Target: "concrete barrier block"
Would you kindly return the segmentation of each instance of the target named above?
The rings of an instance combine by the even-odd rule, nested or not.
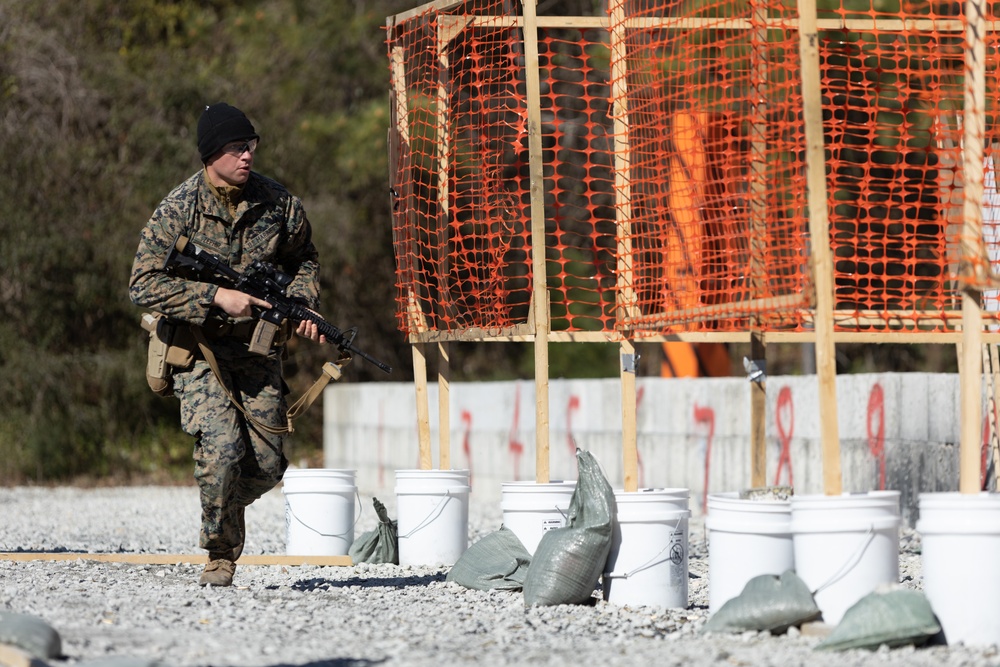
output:
[[[863,491],[884,487],[900,489],[905,504],[915,505],[918,492],[957,489],[958,376],[913,373],[842,376],[837,379],[837,405],[844,490]],[[689,488],[696,512],[707,492],[740,490],[750,484],[750,385],[744,377],[709,379],[638,378],[636,416],[640,486]],[[393,491],[395,470],[418,467],[418,449],[415,392],[411,383],[331,384],[324,396],[324,454],[326,467],[356,469],[361,490],[384,495]],[[451,384],[449,412],[451,467],[471,470],[474,497],[499,499],[501,482],[536,478],[535,385],[531,380]],[[594,454],[612,485],[621,488],[623,477],[620,379],[552,380],[549,386],[549,479],[576,479],[576,446]],[[822,410],[816,376],[777,376],[768,379],[765,421],[768,484],[792,484],[798,494],[824,491],[820,434]],[[427,387],[434,465],[438,465],[439,417],[436,382]]]

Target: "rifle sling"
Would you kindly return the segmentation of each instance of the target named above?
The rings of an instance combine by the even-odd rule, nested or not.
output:
[[[323,367],[323,373],[313,384],[288,410],[286,414],[287,425],[282,427],[275,427],[261,422],[252,416],[235,398],[223,380],[216,358],[208,344],[204,332],[200,326],[191,325],[191,330],[205,359],[208,363],[220,384],[234,406],[244,415],[246,419],[259,429],[274,435],[283,435],[293,433],[293,420],[305,412],[321,394],[331,380],[339,380],[342,375],[342,369],[350,362],[352,357],[348,355],[343,356],[335,362],[327,362]]]

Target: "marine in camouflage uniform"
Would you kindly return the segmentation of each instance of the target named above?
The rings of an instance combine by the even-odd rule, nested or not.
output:
[[[181,322],[202,326],[218,365],[219,378],[206,360],[199,358],[189,370],[174,373],[174,394],[180,401],[182,428],[195,438],[194,459],[202,510],[200,546],[209,552],[209,564],[202,576],[201,584],[229,585],[244,541],[243,509],[278,484],[288,464],[283,452],[283,436],[257,427],[232,402],[237,400],[255,420],[280,431],[286,424],[286,386],[282,378],[282,348],[276,344],[266,356],[249,353],[247,344],[254,325],[248,306],[262,303],[252,297],[236,318],[218,306],[219,287],[210,276],[197,275],[191,270],[164,269],[164,261],[177,235],[184,235],[195,245],[219,257],[236,271],[243,271],[255,260],[267,261],[294,278],[286,292],[314,310],[319,303],[318,254],[311,240],[311,228],[300,200],[276,182],[249,170],[258,137],[243,113],[227,104],[207,106],[199,122],[199,148],[207,167],[186,180],[166,196],[143,229],[131,273],[129,294],[134,303]],[[213,183],[213,157],[231,158],[235,155],[246,179],[242,184]],[[311,323],[301,323],[297,333],[321,341]]]

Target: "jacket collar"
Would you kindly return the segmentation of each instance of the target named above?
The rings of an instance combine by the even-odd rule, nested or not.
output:
[[[211,184],[204,168],[199,176],[198,191],[199,206],[202,214],[221,219],[228,222],[238,220],[249,210],[258,206],[273,202],[276,198],[274,192],[267,186],[266,179],[255,172],[251,172],[250,177],[239,192],[231,189],[227,192],[221,192]],[[226,201],[226,197],[234,197],[236,202],[235,215],[231,213]]]

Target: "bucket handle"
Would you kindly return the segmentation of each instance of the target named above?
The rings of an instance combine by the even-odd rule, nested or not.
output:
[[[640,572],[650,568],[663,562],[662,560],[656,560],[671,547],[671,540],[677,532],[683,518],[680,518],[674,526],[667,541],[666,546],[659,552],[653,556],[650,560],[628,572],[622,573],[603,573],[603,578],[619,578],[626,579]],[[684,531],[680,531],[682,535]]]
[[[296,516],[292,508],[289,502],[286,506],[288,512],[300,525],[322,537],[346,537],[347,531],[340,534],[329,534],[323,533],[309,525]],[[358,511],[349,532],[354,532],[363,512],[363,506],[360,497],[360,493],[356,490],[355,494],[358,505]]]
[[[451,499],[451,489],[445,490],[445,495],[424,519],[423,519],[411,530],[405,534],[398,535],[398,538],[408,538],[418,531],[424,528],[441,515],[444,509],[444,505]]]
[[[875,535],[875,525],[871,524],[862,539],[862,543],[852,556],[824,583],[811,593],[814,596],[836,583],[857,566],[868,547],[874,539]]]

